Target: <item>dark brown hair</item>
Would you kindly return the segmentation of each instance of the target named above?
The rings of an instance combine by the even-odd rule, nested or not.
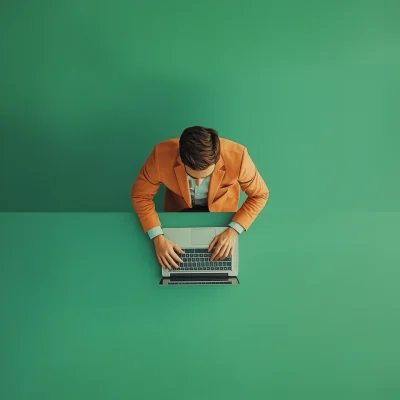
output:
[[[193,126],[184,130],[180,138],[179,145],[180,156],[183,163],[192,169],[198,171],[203,170],[214,164],[216,164],[220,156],[220,143],[218,133],[215,129],[198,126]]]

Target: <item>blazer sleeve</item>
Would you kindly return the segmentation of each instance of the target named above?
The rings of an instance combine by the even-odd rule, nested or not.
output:
[[[234,216],[233,220],[243,226],[247,230],[267,203],[269,196],[269,190],[267,186],[251,158],[246,147],[244,147],[238,180],[242,190],[245,192],[248,197],[241,207]]]
[[[135,182],[134,182],[131,193],[133,205],[142,226],[145,232],[157,226],[162,226],[158,215],[155,209],[155,204],[153,200],[161,184],[157,155],[157,148],[155,147],[142,167]]]

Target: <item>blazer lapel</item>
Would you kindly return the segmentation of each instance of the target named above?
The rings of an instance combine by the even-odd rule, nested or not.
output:
[[[190,192],[188,177],[185,170],[184,165],[181,160],[180,156],[178,156],[177,160],[177,164],[174,168],[175,175],[180,189],[181,194],[190,209],[192,206],[192,202]]]
[[[225,174],[224,163],[222,156],[221,155],[215,167],[215,169],[211,176],[209,187],[208,196],[208,204],[209,208],[211,206],[213,202],[217,192],[221,185],[222,180]]]

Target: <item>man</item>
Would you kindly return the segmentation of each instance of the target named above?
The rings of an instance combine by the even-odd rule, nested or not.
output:
[[[210,260],[222,260],[231,255],[237,236],[250,227],[267,202],[269,195],[269,190],[250,157],[245,147],[228,139],[219,138],[217,130],[198,126],[194,126],[184,130],[180,138],[165,141],[156,146],[141,169],[132,189],[132,201],[144,230],[154,242],[158,260],[162,268],[178,268],[177,262],[183,263],[177,253],[184,253],[177,244],[167,239],[163,234],[153,199],[162,183],[167,187],[164,210],[165,212],[189,211],[237,212],[228,228],[211,242],[208,251],[214,250]],[[249,196],[238,211],[241,189]]]

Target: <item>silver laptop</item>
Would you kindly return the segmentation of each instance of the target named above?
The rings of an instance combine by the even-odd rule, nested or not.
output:
[[[186,252],[179,257],[185,262],[179,264],[179,268],[167,269],[162,268],[162,278],[159,285],[176,285],[233,284],[239,284],[238,278],[239,266],[239,236],[237,239],[233,250],[232,257],[219,261],[210,261],[212,252],[208,253],[208,248],[214,237],[228,228],[225,227],[205,227],[200,228],[163,228],[163,232],[167,238],[176,243]]]

